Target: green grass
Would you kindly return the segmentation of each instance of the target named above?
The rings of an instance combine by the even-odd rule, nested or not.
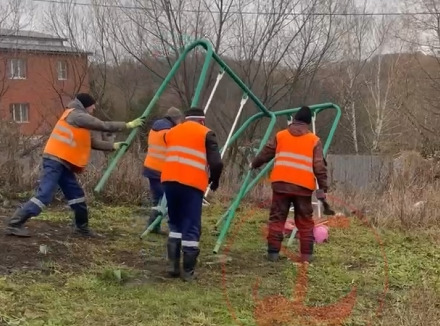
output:
[[[259,277],[261,281],[258,291],[259,300],[278,293],[292,300],[293,287],[299,268],[287,260],[275,264],[265,261],[265,240],[261,231],[267,217],[267,211],[242,210],[237,218],[246,221],[235,223],[230,232],[236,235],[228,245],[230,249],[224,273],[212,251],[216,238],[212,233],[214,224],[222,211],[217,207],[204,211],[202,242],[202,252],[198,269],[199,279],[195,284],[189,284],[163,277],[165,262],[165,238],[152,235],[143,240],[138,240],[143,224],[130,207],[92,207],[91,227],[106,233],[112,239],[104,242],[92,242],[86,246],[69,242],[63,255],[78,254],[90,262],[73,269],[63,264],[57,256],[42,256],[40,269],[16,272],[0,279],[0,324],[11,325],[158,325],[257,325],[254,316],[255,303],[251,291]],[[391,230],[378,230],[386,256],[386,260],[372,230],[353,220],[349,229],[330,229],[330,243],[316,246],[316,262],[308,269],[308,287],[305,303],[310,306],[323,306],[336,303],[356,285],[357,291],[356,303],[350,316],[343,325],[388,325],[436,325],[440,317],[440,253],[438,249],[440,230],[434,230],[403,233]],[[38,219],[69,223],[66,211],[47,211]],[[385,299],[383,312],[379,319],[375,317],[381,297]],[[303,325],[299,320],[284,325]],[[298,250],[296,242],[291,251]]]

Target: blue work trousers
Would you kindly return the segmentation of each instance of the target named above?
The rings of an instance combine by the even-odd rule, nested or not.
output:
[[[160,178],[157,178],[149,177],[150,192],[152,197],[152,202],[153,206],[155,206],[159,205],[162,198],[164,194],[164,192],[162,184]]]
[[[203,197],[204,193],[198,189],[175,182],[164,182],[163,185],[165,194],[167,201],[169,220],[169,230],[170,228],[169,238],[177,239],[181,239],[182,252],[194,253],[199,252],[199,242],[201,234],[201,221]]]
[[[87,226],[88,222],[88,211],[85,199],[85,195],[83,189],[79,184],[74,173],[60,162],[47,158],[43,158],[42,174],[40,179],[38,188],[34,197],[33,197],[21,208],[23,216],[27,219],[33,217],[38,216],[45,207],[52,202],[54,196],[59,187],[62,191],[69,205],[75,213],[75,222],[78,227]]]

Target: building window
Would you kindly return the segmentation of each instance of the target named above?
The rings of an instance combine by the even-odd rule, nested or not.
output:
[[[26,79],[26,60],[24,59],[18,59],[14,58],[16,59],[10,59],[9,61],[9,65],[10,79]]]
[[[57,65],[58,79],[59,80],[67,80],[67,70],[68,66],[66,61],[58,61]]]
[[[29,104],[25,103],[17,103],[15,104],[11,104],[11,111],[13,120],[18,123],[28,123],[29,121]]]

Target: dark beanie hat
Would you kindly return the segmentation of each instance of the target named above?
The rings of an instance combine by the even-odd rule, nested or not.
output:
[[[76,99],[80,101],[83,104],[84,108],[90,107],[91,106],[96,103],[95,99],[90,95],[86,93],[80,93],[76,95]]]
[[[187,119],[204,119],[205,117],[204,111],[202,109],[198,108],[189,108],[185,113],[186,120]]]
[[[309,124],[311,123],[312,115],[310,108],[306,106],[303,106],[296,114],[294,118],[297,121],[303,122],[307,124]]]

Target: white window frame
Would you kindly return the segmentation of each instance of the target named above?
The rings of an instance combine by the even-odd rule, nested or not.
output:
[[[13,58],[9,59],[9,73],[10,79],[26,79],[27,77],[26,64],[27,64],[26,59],[20,58]]]
[[[14,103],[12,104],[11,105],[11,112],[13,121],[17,123],[28,123],[30,122],[29,115],[30,112],[29,107],[29,103]]]
[[[58,80],[67,80],[68,78],[68,65],[67,61],[63,60],[61,60],[57,62],[57,74]]]

